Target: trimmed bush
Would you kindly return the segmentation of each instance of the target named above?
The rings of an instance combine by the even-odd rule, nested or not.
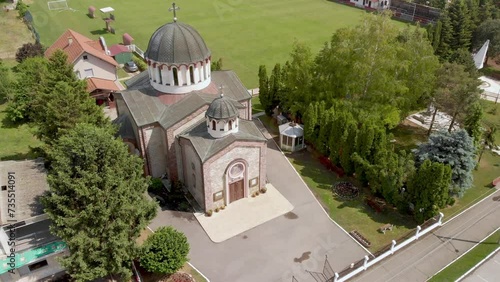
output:
[[[186,236],[169,225],[168,227],[162,227],[159,229],[151,236],[147,239],[142,247],[142,253],[140,257],[140,265],[148,271],[153,273],[172,274],[176,272],[183,267],[183,266],[188,260],[187,256],[190,249]]]

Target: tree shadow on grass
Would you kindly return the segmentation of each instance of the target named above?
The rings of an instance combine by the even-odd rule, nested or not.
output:
[[[31,147],[30,145],[28,152],[24,153],[15,153],[1,157],[0,158],[1,161],[17,161],[31,159],[35,159],[44,155],[43,151],[41,147]]]
[[[5,115],[1,122],[1,127],[3,128],[7,128],[11,129],[13,128],[17,128],[26,123],[20,122],[14,122],[9,119],[7,115]],[[4,112],[5,114],[5,111]]]
[[[91,34],[96,35],[103,35],[108,33],[107,29],[103,28],[104,29],[101,29],[90,31]]]

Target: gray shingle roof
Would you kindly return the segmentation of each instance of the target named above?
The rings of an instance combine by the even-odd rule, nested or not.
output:
[[[145,125],[153,123],[159,120],[162,114],[166,110],[166,106],[161,103],[155,93],[153,88],[144,88],[136,90],[127,90],[121,93],[116,94],[118,100],[121,96],[129,109],[132,117],[136,123],[138,127]]]
[[[191,128],[180,134],[180,138],[185,138],[191,141],[202,162],[203,163],[209,159],[214,155],[234,142],[239,141],[266,142],[267,140],[262,134],[255,124],[251,121],[239,119],[239,129],[237,133],[233,133],[221,138],[213,138],[208,132],[205,121],[203,120]]]
[[[182,23],[176,22],[172,22],[159,27],[153,34],[149,42],[147,51],[145,53],[145,57],[158,62],[175,64],[186,63],[195,63],[204,60],[210,56],[210,52],[201,36],[192,26]]]
[[[134,120],[138,127],[158,122],[165,128],[169,128],[173,125],[205,105],[209,105],[217,96],[208,92],[204,89],[186,94],[184,98],[175,104],[168,106],[163,104],[157,96],[164,94],[159,92],[150,85],[149,77],[147,71],[145,71],[126,81],[128,89],[115,95],[119,99],[121,96],[127,105]],[[224,86],[224,93],[225,97],[230,98],[233,104],[238,108],[246,108],[240,103],[249,100],[251,96],[233,71],[216,71],[212,73],[212,83]]]
[[[208,108],[206,112],[206,116],[216,119],[226,119],[233,118],[239,116],[239,114],[238,110],[234,104],[229,98],[225,97],[221,94],[222,95],[218,98],[214,99]]]
[[[118,125],[119,129],[116,135],[121,137],[124,138],[135,139],[135,136],[133,127],[131,122],[128,116],[124,115],[122,115],[115,120],[111,123]]]

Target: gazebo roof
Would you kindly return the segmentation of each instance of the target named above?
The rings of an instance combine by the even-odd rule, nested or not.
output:
[[[288,123],[286,123],[279,126],[280,135],[283,135],[293,137],[300,137],[304,135],[303,130],[303,125],[292,122]]]

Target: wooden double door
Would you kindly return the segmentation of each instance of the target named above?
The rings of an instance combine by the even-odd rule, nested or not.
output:
[[[240,180],[229,184],[229,203],[231,203],[237,200],[244,198],[244,180],[242,179]]]

